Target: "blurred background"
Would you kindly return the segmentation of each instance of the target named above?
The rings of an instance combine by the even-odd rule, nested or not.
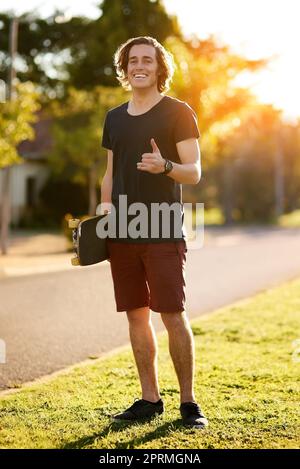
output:
[[[72,255],[71,231],[66,224],[70,217],[84,217],[94,215],[101,196],[101,183],[106,167],[106,151],[100,146],[105,112],[130,98],[114,76],[113,55],[119,45],[131,37],[146,35],[154,36],[173,54],[176,65],[174,80],[167,94],[187,102],[197,114],[201,137],[202,178],[198,185],[183,186],[183,202],[203,203],[205,211],[204,247],[187,253],[187,310],[190,317],[196,317],[299,275],[300,269],[300,114],[299,97],[300,69],[297,62],[299,38],[299,0],[197,0],[68,0],[0,1],[0,344],[6,344],[8,362],[0,368],[0,388],[11,388],[90,357],[94,357],[128,343],[128,328],[126,315],[116,313],[113,288],[108,262],[86,267],[73,267],[70,262]],[[288,307],[279,304],[271,310],[280,310],[279,333]],[[158,331],[164,328],[159,315],[154,315],[154,324]],[[263,316],[256,332],[264,329],[267,322]],[[295,315],[299,309],[295,300],[291,305]],[[297,338],[291,325],[291,340]],[[261,314],[258,305],[252,313]]]
[[[154,36],[172,53],[177,67],[169,94],[189,103],[197,114],[201,136],[202,178],[198,186],[183,186],[183,202],[204,202],[206,226],[228,226],[256,224],[288,226],[300,226],[300,170],[299,93],[300,69],[296,67],[296,50],[300,34],[297,22],[300,7],[297,0],[258,1],[181,0],[85,0],[9,1],[0,1],[0,140],[1,254],[17,253],[20,248],[38,253],[59,253],[71,249],[70,232],[66,224],[68,217],[93,215],[100,200],[101,181],[106,165],[106,151],[101,147],[102,127],[106,111],[129,98],[116,79],[112,60],[116,48],[129,38],[144,35]]]

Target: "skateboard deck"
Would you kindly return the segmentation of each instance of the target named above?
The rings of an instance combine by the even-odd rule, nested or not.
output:
[[[78,265],[83,266],[95,264],[103,261],[109,259],[109,255],[107,249],[106,238],[99,238],[97,235],[96,229],[98,221],[107,215],[98,215],[81,221],[78,219],[69,219],[69,228],[73,228],[72,237],[75,256],[71,260],[72,265]]]

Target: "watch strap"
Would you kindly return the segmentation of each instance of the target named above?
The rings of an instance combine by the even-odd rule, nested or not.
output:
[[[170,160],[166,159],[165,160],[165,171],[161,174],[168,174],[173,168],[172,162]]]

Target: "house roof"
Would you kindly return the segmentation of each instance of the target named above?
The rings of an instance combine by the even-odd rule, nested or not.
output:
[[[47,117],[43,117],[40,111],[38,114],[38,121],[32,125],[35,132],[35,136],[34,140],[25,140],[18,145],[18,151],[21,156],[25,159],[35,160],[46,159],[47,153],[51,150],[53,142],[53,138],[51,134],[51,125],[54,119]]]

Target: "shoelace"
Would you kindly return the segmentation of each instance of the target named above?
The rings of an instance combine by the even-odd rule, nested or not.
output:
[[[138,408],[145,403],[144,402],[142,399],[137,399],[130,408],[130,410],[134,410]]]
[[[134,403],[130,408],[130,410],[134,410],[140,407],[145,405],[149,405],[151,403],[149,402],[144,401],[146,400],[141,399],[137,399],[137,401],[136,399]]]
[[[204,417],[203,416],[201,409],[198,404],[194,403],[189,403],[184,405],[184,409],[188,409],[189,408],[196,414],[200,417]]]

